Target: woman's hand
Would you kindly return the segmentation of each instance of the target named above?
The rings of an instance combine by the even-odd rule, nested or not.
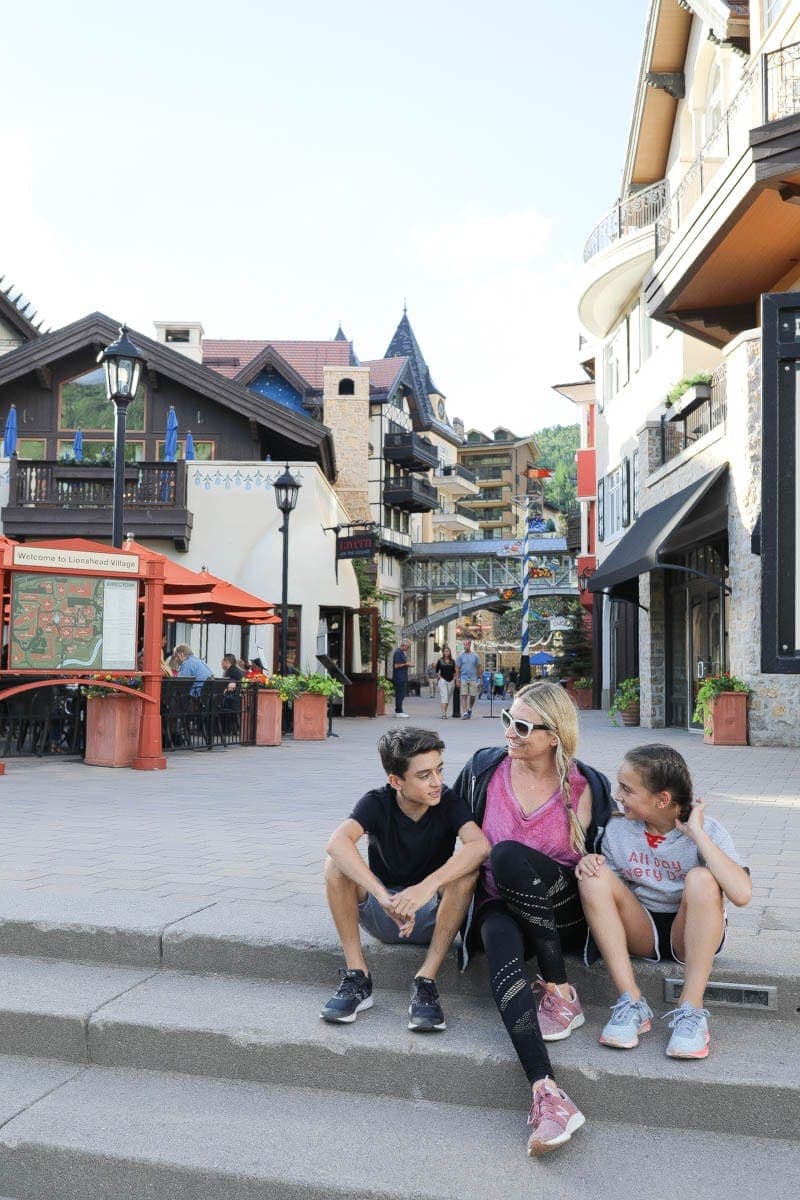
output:
[[[602,866],[605,864],[605,857],[601,854],[587,854],[578,862],[575,868],[575,875],[578,880],[598,875]]]
[[[695,840],[697,836],[703,833],[704,827],[704,821],[705,801],[701,798],[697,798],[693,801],[688,821],[686,822],[676,821],[676,826],[679,830],[687,835],[690,839]]]

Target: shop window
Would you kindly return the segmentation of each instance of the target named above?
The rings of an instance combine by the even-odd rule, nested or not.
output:
[[[84,437],[82,445],[82,462],[86,464],[93,464],[113,466],[114,456],[114,440],[88,439]],[[125,461],[129,463],[144,461],[145,442],[141,441],[126,440],[125,447]],[[73,440],[61,439],[58,442],[58,456],[61,460],[74,458],[74,447]]]
[[[195,459],[199,461],[212,461],[216,455],[214,453],[215,445],[214,441],[208,441],[194,440]],[[184,457],[185,445],[184,439],[179,439],[177,445],[177,453],[176,458],[181,461]],[[157,443],[157,461],[162,461],[164,457],[165,442],[162,440]]]
[[[100,367],[61,384],[59,390],[59,428],[63,430],[75,430],[105,432],[114,432],[115,412],[113,402],[107,399],[104,368]],[[136,399],[130,403],[127,412],[127,426],[128,430],[143,431],[145,427],[145,384],[141,381]]]

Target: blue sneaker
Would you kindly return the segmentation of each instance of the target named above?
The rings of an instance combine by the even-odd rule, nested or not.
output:
[[[358,969],[339,970],[341,981],[336,993],[325,1005],[320,1014],[321,1018],[330,1023],[351,1023],[355,1021],[357,1013],[373,1006],[371,977]]]
[[[446,1029],[446,1024],[435,981],[425,977],[415,976],[413,984],[409,1014],[408,1029],[414,1031],[442,1031]]]
[[[639,1043],[638,1035],[650,1031],[653,1013],[644,997],[634,1001],[626,991],[612,1007],[612,1016],[602,1030],[599,1040],[601,1044],[616,1048],[635,1048]]]
[[[708,1010],[693,1008],[688,1001],[666,1014],[661,1018],[673,1017],[670,1026],[673,1032],[666,1050],[667,1057],[683,1059],[703,1059],[708,1056],[710,1038],[707,1021],[709,1015]]]

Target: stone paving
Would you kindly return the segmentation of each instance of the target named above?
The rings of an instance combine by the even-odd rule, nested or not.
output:
[[[285,741],[279,748],[243,748],[169,755],[166,773],[144,773],[88,767],[73,759],[9,760],[0,784],[2,835],[0,886],[17,891],[56,892],[70,895],[196,899],[202,902],[255,899],[313,906],[322,905],[321,868],[325,840],[361,793],[383,781],[375,749],[378,736],[394,722],[390,718],[337,720],[338,738],[321,743]],[[754,873],[754,898],[748,908],[731,912],[731,926],[739,932],[790,946],[800,930],[800,749],[705,747],[700,735],[682,731],[614,728],[605,713],[582,713],[579,756],[613,777],[626,747],[652,739],[670,743],[684,754],[693,773],[696,792],[710,801],[710,809],[730,830]],[[488,702],[479,702],[471,721],[439,720],[437,703],[412,697],[405,705],[413,723],[437,727],[446,741],[446,778],[451,782],[472,750],[503,741],[497,704],[490,720]]]

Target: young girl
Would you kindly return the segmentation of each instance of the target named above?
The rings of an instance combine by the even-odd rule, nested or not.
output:
[[[655,960],[671,959],[685,965],[685,979],[678,1007],[670,1013],[672,1034],[666,1052],[671,1058],[706,1058],[709,1052],[708,1013],[701,1005],[714,957],[723,947],[726,924],[724,896],[739,908],[750,901],[752,890],[749,874],[725,828],[705,813],[705,801],[692,798],[692,782],[686,763],[679,753],[666,745],[652,744],[629,750],[619,770],[617,798],[625,814],[610,821],[601,842],[601,853],[584,855],[576,869],[581,899],[589,927],[620,995],[600,1036],[601,1044],[626,1049],[638,1046],[638,1035],[650,1030],[653,1013],[636,984],[629,955]]]

